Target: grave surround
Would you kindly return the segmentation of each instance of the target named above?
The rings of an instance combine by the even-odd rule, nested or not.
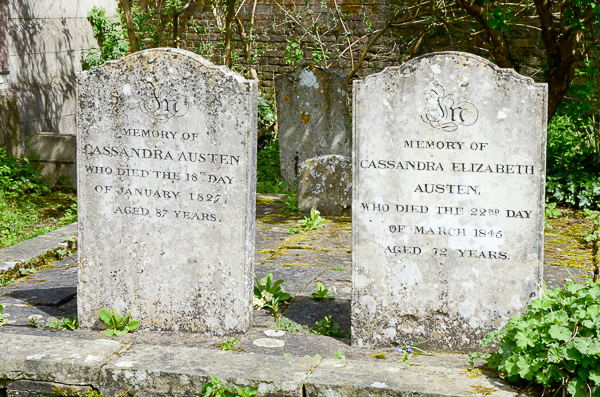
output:
[[[510,317],[524,312],[527,304],[538,295],[542,283],[547,87],[510,70],[501,69],[485,59],[466,53],[445,52],[426,55],[354,82],[353,130],[353,250],[352,344],[357,346],[402,345],[409,341],[429,341],[423,346],[430,351],[471,351],[480,349],[480,340],[489,332],[502,326]]]
[[[284,181],[292,182],[298,179],[300,172],[299,168],[301,163],[307,159],[325,155],[338,155],[350,157],[351,153],[351,136],[346,77],[341,73],[318,67],[297,68],[294,72],[278,76],[275,81],[278,126],[280,147],[281,176]]]
[[[79,223],[78,317],[83,328],[99,326],[99,308],[116,309],[121,315],[130,312],[142,329],[196,332],[220,336],[248,331],[251,324],[253,284],[256,154],[257,85],[224,67],[219,67],[190,52],[173,49],[155,49],[139,52],[79,74],[77,119]]]

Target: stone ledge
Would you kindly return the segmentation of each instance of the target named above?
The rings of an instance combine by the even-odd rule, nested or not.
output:
[[[71,224],[53,231],[0,250],[0,274],[4,271],[9,271],[17,265],[21,263],[28,263],[33,259],[34,263],[46,260],[49,257],[55,258],[57,249],[71,248],[67,242],[63,241],[63,237],[69,237],[75,240],[77,239],[77,222]]]
[[[133,345],[104,338],[84,340],[77,331],[72,333],[64,332],[53,332],[54,336],[47,336],[0,333],[0,389],[6,388],[9,395],[18,395],[11,390],[21,384],[14,381],[29,381],[29,387],[49,388],[49,384],[40,382],[52,382],[65,386],[90,386],[109,397],[130,391],[137,397],[182,396],[197,395],[212,374],[230,386],[234,384],[243,387],[250,385],[259,387],[258,396],[412,396],[469,396],[480,394],[499,397],[522,395],[491,374],[484,372],[470,376],[458,367],[448,367],[442,355],[437,366],[435,360],[426,365],[391,363],[275,356],[247,353],[226,352],[202,348],[149,345]]]

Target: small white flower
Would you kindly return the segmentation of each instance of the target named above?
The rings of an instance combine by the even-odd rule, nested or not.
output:
[[[267,301],[271,301],[273,298],[273,294],[268,292],[269,291],[262,291],[262,295]]]
[[[266,280],[262,279],[264,280],[261,280],[259,284],[262,286],[266,286]]]

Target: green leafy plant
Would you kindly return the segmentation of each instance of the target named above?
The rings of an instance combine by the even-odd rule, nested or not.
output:
[[[36,156],[32,153],[28,156],[16,157],[12,157],[8,155],[5,147],[0,147],[0,200],[4,197],[18,197],[25,193],[32,194],[40,194],[49,192],[50,190],[46,185],[36,161]]]
[[[254,288],[254,296],[253,305],[259,310],[265,307],[271,308],[276,316],[279,317],[279,303],[287,303],[291,298],[291,294],[287,293],[282,285],[284,281],[281,279],[273,283],[273,274],[270,273],[259,281],[255,274],[256,285]]]
[[[39,319],[37,316],[31,316],[28,318],[28,322],[29,322],[31,327],[36,328],[40,328]]]
[[[343,337],[340,327],[339,323],[335,322],[331,320],[331,316],[325,316],[324,319],[320,320],[314,324],[317,326],[310,329],[315,334],[326,336],[330,336],[332,337],[339,338]]]
[[[281,317],[275,319],[275,322],[274,327],[275,331],[300,332],[300,330],[301,330],[299,326],[293,322],[285,318]]]
[[[288,213],[299,213],[300,211],[299,207],[297,206],[298,202],[297,203],[296,187],[294,187],[293,190],[292,194],[289,195],[283,202],[283,212]]]
[[[135,330],[139,327],[139,321],[135,320],[128,321],[130,316],[130,312],[124,317],[119,317],[117,313],[116,309],[114,309],[114,316],[110,311],[106,309],[102,308],[99,312],[100,319],[109,327],[104,331],[105,335],[109,337],[113,335],[122,335]]]
[[[211,374],[211,380],[205,384],[201,391],[200,396],[207,397],[250,397],[256,395],[258,391],[258,387],[248,386],[243,389],[237,385],[233,385],[235,392],[230,388],[224,385],[221,380]]]
[[[599,251],[598,247],[600,240],[600,211],[594,211],[586,208],[584,210],[586,214],[586,219],[591,220],[592,222],[591,228],[585,231],[582,235],[583,239],[588,242],[592,242],[592,250],[591,255],[594,277],[593,275],[594,281],[597,280],[600,274],[600,261],[598,257],[598,253]]]
[[[335,358],[341,360],[346,360],[345,354],[344,356],[341,351],[336,351],[334,354]]]
[[[231,338],[227,341],[225,341],[219,345],[222,351],[235,350],[240,340],[240,338]]]
[[[509,381],[524,379],[538,383],[557,392],[564,386],[571,396],[577,397],[589,395],[596,396],[600,391],[600,303],[600,285],[598,281],[587,280],[584,284],[569,281],[563,286],[549,290],[543,284],[542,297],[531,302],[526,313],[519,316],[512,317],[504,327],[487,335],[482,342],[484,349],[494,343],[498,345],[497,351],[473,354],[469,363],[473,365],[474,358],[485,358],[489,367],[506,373]]]
[[[49,322],[43,327],[46,328],[53,329],[61,331],[73,331],[79,329],[79,323],[76,316],[71,317],[73,318],[65,317],[54,322]]]
[[[25,276],[29,274],[34,274],[38,271],[34,268],[26,268],[22,267],[18,269],[21,276]]]
[[[312,293],[312,298],[316,300],[326,300],[335,299],[335,297],[333,296],[327,296],[328,291],[321,282],[317,282],[317,291],[316,293]]]
[[[544,218],[545,225],[544,225],[546,230],[551,230],[555,228],[549,223],[548,219],[552,219],[556,218],[562,214],[561,210],[560,210],[556,208],[557,204],[555,203],[546,203],[545,206],[545,220]],[[548,236],[557,236],[554,234],[545,234]]]
[[[320,212],[312,208],[310,212],[310,218],[304,217],[304,219],[297,222],[301,225],[297,227],[290,227],[287,233],[289,234],[293,234],[302,232],[306,232],[315,230],[319,228],[326,227],[322,224],[326,220],[320,216]]]
[[[4,308],[3,305],[0,305],[0,327],[6,324],[7,322],[6,317],[10,316],[9,315],[9,314],[4,313],[4,314],[2,313]]]
[[[120,22],[112,22],[106,15],[106,10],[101,7],[94,6],[87,16],[92,26],[92,32],[98,43],[99,47],[92,46],[91,48],[82,52],[82,66],[84,70],[90,69],[92,67],[100,65],[107,61],[118,59],[124,56],[129,49],[129,43],[127,39],[127,32],[122,27]]]

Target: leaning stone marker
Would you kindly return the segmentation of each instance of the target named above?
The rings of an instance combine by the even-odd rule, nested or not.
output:
[[[501,326],[511,316],[522,313],[529,301],[537,295],[542,281],[547,87],[510,70],[500,69],[485,59],[466,53],[447,52],[429,54],[354,83],[354,93],[353,268],[352,335],[354,345],[385,345],[427,341],[426,349],[441,351],[469,351],[478,349],[485,334]]]
[[[325,155],[334,154],[350,157],[351,149],[351,140],[350,119],[348,105],[346,78],[340,73],[316,66],[315,68],[298,68],[295,72],[282,75],[276,78],[275,83],[280,150],[281,170],[281,176],[284,181],[291,182],[298,179],[300,163],[309,158]]]
[[[122,316],[129,311],[143,329],[185,331],[222,335],[245,331],[251,326],[254,246],[257,85],[226,68],[217,66],[190,52],[171,49],[156,49],[139,52],[82,73],[78,77],[77,143],[78,147],[79,248],[78,316],[83,327],[97,326],[99,308],[116,309]]]

